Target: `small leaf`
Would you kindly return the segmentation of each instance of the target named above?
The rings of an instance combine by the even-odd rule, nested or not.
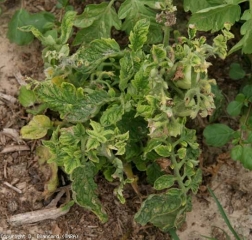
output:
[[[87,149],[85,150],[89,151],[93,149],[98,149],[96,148],[100,146],[100,142],[94,138],[90,137],[89,137],[87,141],[86,146]]]
[[[177,153],[179,158],[182,159],[184,159],[186,156],[187,151],[186,148],[181,148],[179,149],[178,149]]]
[[[176,179],[173,175],[164,175],[160,177],[154,182],[154,187],[156,190],[160,190],[167,189],[174,185],[174,183]]]
[[[251,159],[252,154],[252,150],[251,146],[244,146],[243,149],[242,156],[240,160],[243,165],[246,169],[252,170],[252,157]]]
[[[206,143],[213,146],[218,147],[225,145],[232,137],[234,130],[230,128],[226,125],[222,124],[214,124],[207,126],[204,130],[203,134],[206,140]]]
[[[21,86],[18,98],[20,103],[23,105],[21,106],[28,107],[33,106],[36,100],[36,96],[34,92],[34,91],[27,89],[27,87],[25,86]]]
[[[230,78],[234,80],[238,80],[244,78],[246,73],[245,72],[242,68],[240,64],[236,63],[232,63],[230,66],[229,74]]]
[[[154,148],[156,153],[163,157],[169,157],[171,154],[171,152],[168,146],[160,145],[158,145],[158,146]]]
[[[47,116],[43,115],[38,115],[33,117],[29,124],[23,127],[22,126],[21,133],[22,137],[26,139],[38,139],[44,137],[47,133],[47,132],[52,126],[50,119]]]
[[[244,102],[232,101],[228,104],[227,111],[228,112],[230,116],[236,116],[240,115],[241,111],[242,108],[244,104],[242,103]]]
[[[242,155],[243,151],[243,147],[240,145],[236,145],[238,146],[234,146],[231,151],[231,157],[232,159],[238,161],[236,160],[241,160]]]
[[[123,118],[122,117],[123,113],[124,113],[123,108],[121,105],[114,104],[114,105],[108,107],[103,113],[100,119],[100,121],[103,126],[107,126],[114,125],[119,121]]]
[[[242,92],[246,97],[246,98],[251,99],[252,97],[252,85],[251,84],[247,84],[243,87]]]

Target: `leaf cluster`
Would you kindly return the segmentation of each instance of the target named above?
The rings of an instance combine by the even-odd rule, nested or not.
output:
[[[248,0],[203,0],[199,1],[189,0],[184,0],[184,10],[193,12],[189,22],[195,25],[198,30],[216,32],[224,28],[224,25],[227,23],[233,25],[237,22],[243,24],[239,28],[241,36],[242,36],[238,43],[233,46],[229,52],[231,54],[239,50],[246,54],[251,54],[252,52],[251,44],[252,38],[251,26],[252,20],[251,7],[242,12],[241,4],[248,1],[250,5],[252,3]]]
[[[34,117],[21,131],[23,138],[34,139],[44,138],[43,145],[50,154],[46,154],[48,163],[54,163],[69,175],[74,201],[78,204],[95,213],[102,222],[107,222],[107,215],[100,202],[95,177],[100,172],[109,181],[117,181],[117,186],[113,192],[123,204],[125,200],[123,194],[124,185],[130,183],[137,194],[141,194],[138,189],[137,178],[132,171],[145,172],[148,180],[158,192],[147,197],[135,217],[136,221],[143,225],[150,222],[166,232],[179,227],[185,219],[186,212],[191,210],[191,194],[196,193],[201,181],[201,171],[198,166],[198,159],[200,152],[195,130],[186,128],[187,118],[206,117],[211,115],[215,108],[212,86],[216,82],[208,77],[207,71],[210,63],[206,61],[208,57],[218,55],[223,58],[226,56],[226,43],[232,36],[227,28],[214,39],[212,46],[206,43],[205,37],[196,38],[196,28],[191,25],[188,30],[188,37],[181,36],[179,32],[174,32],[174,43],[169,45],[166,38],[162,44],[162,38],[149,40],[159,31],[163,30],[165,37],[171,26],[155,22],[156,9],[168,13],[174,13],[174,8],[169,1],[154,1],[126,0],[121,4],[117,14],[113,6],[114,1],[106,2],[87,6],[82,14],[77,16],[75,11],[66,11],[62,19],[60,27],[45,33],[31,25],[22,27],[22,31],[31,33],[42,42],[45,48],[42,53],[46,78],[42,81],[30,80],[28,84],[20,89],[19,101]],[[111,26],[120,28],[129,33],[129,45],[123,49],[110,35]],[[74,25],[82,29],[77,33],[74,44],[80,40],[81,45],[73,51],[68,42],[72,35]],[[50,119],[46,114],[50,110],[55,114]],[[158,44],[149,44],[154,41]]]

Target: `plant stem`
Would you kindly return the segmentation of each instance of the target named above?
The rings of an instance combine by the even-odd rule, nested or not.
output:
[[[109,8],[114,4],[115,0],[111,0],[108,6]]]
[[[169,231],[170,236],[171,234],[172,240],[180,240],[176,232],[176,229],[175,228],[173,228],[170,230]]]
[[[171,159],[172,163],[174,166],[174,174],[177,180],[178,184],[184,195],[186,198],[186,192],[187,192],[183,182],[183,180],[181,176],[179,171],[180,169],[180,167],[176,160],[176,157],[174,151],[175,146],[174,145],[171,153]]]
[[[164,30],[164,36],[163,43],[164,47],[168,46],[169,45],[170,35],[170,29],[171,31],[170,27],[166,27],[165,25]]]
[[[133,175],[131,164],[127,163],[125,164],[124,165],[124,171],[128,179],[133,180],[131,183],[131,185],[135,192],[139,195],[141,195],[138,188],[137,181],[138,180],[134,174]]]

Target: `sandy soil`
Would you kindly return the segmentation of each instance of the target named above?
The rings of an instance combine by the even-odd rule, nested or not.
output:
[[[6,36],[7,24],[15,9],[8,7],[0,18],[0,129],[0,233],[9,236],[13,234],[25,234],[26,238],[31,234],[31,239],[38,239],[37,234],[72,234],[79,239],[90,240],[137,240],[141,239],[152,240],[162,240],[169,239],[168,235],[151,226],[143,227],[138,226],[133,220],[134,213],[139,206],[139,201],[130,187],[125,192],[128,200],[126,205],[121,205],[113,196],[113,186],[108,184],[102,179],[97,179],[102,200],[110,216],[109,222],[102,225],[93,214],[77,206],[72,207],[69,213],[54,220],[47,220],[33,224],[18,226],[11,226],[8,222],[11,216],[21,213],[45,209],[49,202],[43,199],[42,193],[45,177],[38,165],[34,152],[39,142],[23,141],[19,135],[20,128],[27,123],[29,117],[19,104],[17,100],[19,85],[15,73],[20,73],[25,76],[43,80],[43,64],[40,56],[41,47],[37,41],[26,47],[20,47],[10,43]],[[193,211],[187,215],[187,222],[178,233],[181,240],[193,240],[204,239],[203,236],[213,236],[220,240],[226,239],[220,228],[230,233],[219,213],[216,204],[206,191],[206,186],[210,186],[223,206],[234,228],[248,240],[252,240],[252,174],[237,163],[230,160],[228,154],[223,154],[218,150],[211,148],[206,148],[202,165],[207,161],[207,155],[214,159],[211,164],[202,168],[206,179],[202,185],[201,190],[193,199]],[[21,147],[27,150],[20,151]],[[9,185],[18,189],[13,189]]]

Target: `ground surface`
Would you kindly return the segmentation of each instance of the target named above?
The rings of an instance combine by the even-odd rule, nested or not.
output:
[[[54,220],[46,220],[33,224],[18,226],[11,226],[8,222],[11,216],[21,213],[44,209],[49,202],[44,200],[42,195],[45,177],[40,170],[34,152],[39,142],[29,141],[23,141],[19,136],[19,129],[27,123],[29,117],[23,108],[19,105],[17,100],[20,76],[16,75],[21,72],[21,77],[31,77],[43,80],[43,64],[40,56],[42,47],[36,41],[27,47],[20,47],[10,43],[6,37],[7,25],[16,8],[20,6],[19,1],[7,1],[3,14],[0,19],[0,143],[0,233],[9,236],[13,234],[26,234],[26,239],[30,233],[31,239],[38,239],[37,234],[72,234],[79,239],[88,240],[162,240],[169,239],[168,235],[151,226],[143,227],[138,226],[132,219],[140,204],[139,200],[130,187],[124,192],[128,203],[122,206],[113,195],[113,185],[107,183],[102,179],[97,179],[102,201],[109,215],[109,223],[101,224],[93,214],[77,206],[72,207],[67,214]],[[193,199],[193,211],[187,215],[187,222],[178,233],[181,240],[191,240],[204,239],[202,235],[215,237],[220,240],[226,239],[219,229],[227,229],[212,198],[207,193],[206,186],[211,186],[227,213],[232,224],[239,233],[244,235],[247,240],[252,240],[252,173],[243,169],[239,164],[232,161],[226,151],[204,146],[203,151],[201,165],[204,175],[204,181],[198,194]],[[24,1],[25,7],[32,11],[37,11],[42,7],[52,10],[53,5],[48,1]],[[220,69],[215,65],[213,71],[220,80],[223,89],[227,92],[233,87],[228,82],[225,86],[226,75],[225,66]],[[10,188],[15,186],[17,189]]]

